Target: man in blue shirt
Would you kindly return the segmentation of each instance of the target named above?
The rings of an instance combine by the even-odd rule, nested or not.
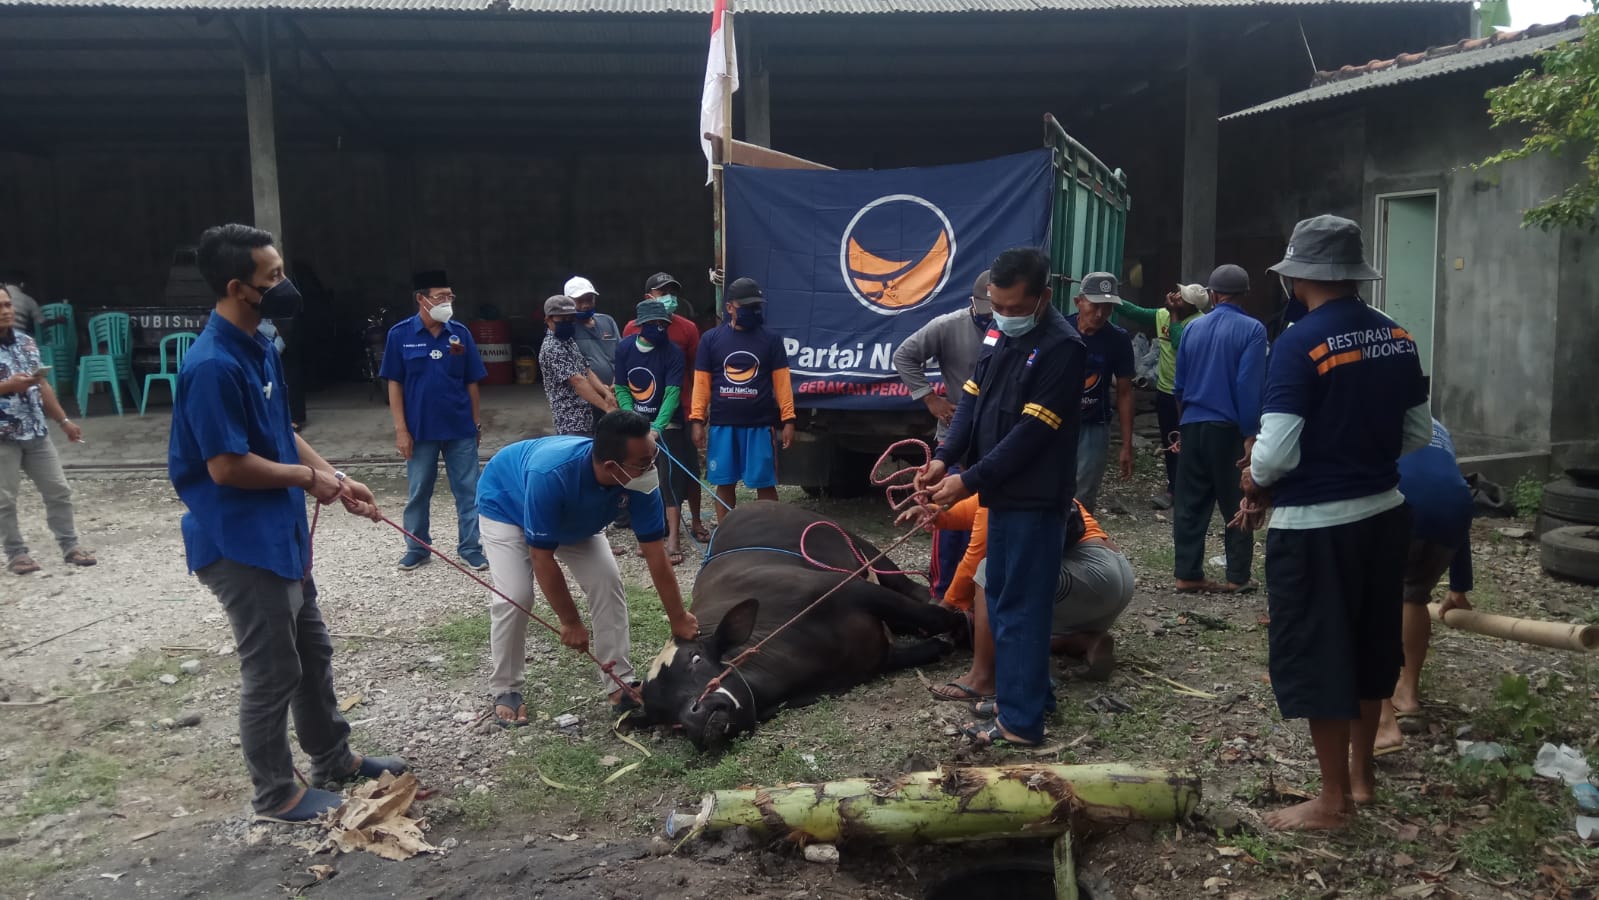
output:
[[[1211,275],[1206,286],[1212,311],[1185,324],[1178,352],[1173,394],[1180,411],[1180,448],[1173,511],[1176,589],[1180,592],[1212,591],[1249,592],[1254,540],[1248,532],[1228,525],[1224,534],[1227,585],[1206,580],[1203,569],[1206,541],[1215,508],[1219,505],[1224,525],[1236,516],[1241,498],[1236,467],[1258,430],[1267,353],[1266,329],[1238,305],[1250,288],[1247,272],[1235,265],[1221,265]]]
[[[302,302],[268,233],[248,226],[233,224],[209,229],[199,238],[197,268],[218,298],[214,313],[182,363],[169,443],[169,476],[188,511],[181,522],[189,569],[218,597],[232,626],[240,664],[240,742],[254,786],[253,806],[259,818],[304,823],[341,804],[337,792],[297,786],[286,726],[292,706],[298,743],[312,759],[312,782],[327,788],[351,779],[406,771],[404,760],[353,755],[348,746],[349,727],[339,712],[331,665],[333,648],[317,604],[317,589],[310,575],[310,543],[304,504],[307,492],[323,505],[338,500],[354,515],[378,518],[372,491],[332,468],[292,428],[281,362],[275,349],[257,330],[263,318],[292,317]]]
[[[996,702],[979,710],[980,719],[962,730],[979,747],[1002,741],[1033,747],[1043,740],[1045,712],[1055,706],[1050,681],[1050,633],[1060,561],[1066,544],[1067,511],[1074,508],[1077,436],[1086,351],[1082,339],[1050,304],[1049,257],[1032,247],[1003,251],[991,266],[989,292],[994,327],[983,340],[985,350],[964,387],[946,438],[914,483],[933,505],[947,507],[975,492],[989,512],[986,603],[995,649]],[[954,464],[966,466],[959,474],[948,474]]]
[[[631,524],[675,637],[690,641],[697,633],[698,621],[684,607],[679,586],[664,547],[666,527],[656,462],[656,440],[648,420],[633,410],[612,410],[597,423],[594,437],[563,435],[518,442],[498,451],[485,467],[477,492],[481,529],[496,588],[530,610],[538,587],[559,619],[562,644],[580,651],[588,648],[590,640],[560,565],[565,564],[587,597],[594,630],[594,655],[624,682],[635,682],[627,656],[630,642],[627,604],[621,574],[603,532],[621,507],[629,507]],[[504,725],[527,725],[527,710],[520,691],[525,675],[527,612],[491,595],[491,687],[497,719]],[[636,707],[633,701],[602,670],[598,675],[618,713]]]
[[[1452,440],[1446,428],[1434,419],[1431,443],[1399,459],[1399,488],[1412,514],[1411,535],[1404,577],[1403,637],[1404,663],[1391,699],[1383,704],[1375,748],[1377,753],[1399,749],[1404,743],[1398,720],[1421,714],[1419,693],[1421,672],[1428,652],[1433,623],[1428,608],[1432,593],[1445,572],[1449,573],[1448,591],[1441,605],[1442,612],[1472,608],[1467,595],[1474,585],[1470,533],[1474,507],[1471,491],[1459,469]]]
[[[1066,320],[1081,335],[1087,350],[1080,414],[1081,422],[1077,448],[1076,497],[1091,514],[1096,510],[1098,493],[1108,461],[1109,425],[1113,415],[1110,401],[1111,383],[1115,381],[1115,415],[1119,417],[1122,442],[1119,457],[1119,470],[1123,479],[1131,478],[1133,470],[1132,439],[1134,412],[1132,386],[1134,367],[1131,339],[1125,330],[1109,321],[1112,310],[1122,303],[1116,278],[1109,273],[1098,272],[1085,275],[1076,304],[1078,312]]]
[[[403,517],[406,530],[430,545],[430,509],[440,454],[444,459],[450,488],[455,500],[458,524],[457,555],[479,572],[487,568],[479,533],[476,494],[479,473],[478,450],[481,434],[479,383],[488,375],[468,328],[453,319],[454,294],[444,270],[418,272],[412,279],[418,314],[395,325],[388,333],[380,375],[389,382],[388,395],[399,454],[406,460],[409,494]],[[408,572],[430,562],[431,554],[419,543],[406,537],[407,549],[398,566]]]
[[[1269,826],[1289,831],[1343,828],[1356,805],[1375,799],[1374,744],[1382,703],[1391,697],[1404,658],[1400,624],[1411,517],[1398,490],[1400,456],[1425,445],[1433,437],[1426,384],[1414,341],[1404,329],[1360,300],[1357,283],[1381,278],[1364,260],[1360,228],[1347,218],[1323,215],[1297,223],[1283,260],[1271,269],[1282,279],[1285,293],[1304,302],[1307,314],[1278,338],[1271,356],[1260,431],[1240,480],[1250,505],[1234,524],[1252,525],[1268,499],[1274,505],[1266,545],[1271,683],[1283,718],[1307,718],[1321,773],[1321,793],[1314,799],[1264,817]]]

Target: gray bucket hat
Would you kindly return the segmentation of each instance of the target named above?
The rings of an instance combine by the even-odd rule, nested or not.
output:
[[[1296,223],[1283,260],[1267,270],[1282,276],[1313,281],[1369,281],[1382,280],[1382,276],[1365,262],[1361,229],[1355,221],[1332,215],[1320,215]]]

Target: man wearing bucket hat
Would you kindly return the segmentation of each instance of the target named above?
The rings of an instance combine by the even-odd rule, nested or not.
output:
[[[1153,328],[1158,349],[1156,407],[1166,472],[1167,489],[1165,495],[1154,499],[1156,509],[1171,509],[1175,492],[1177,456],[1169,447],[1177,439],[1180,422],[1177,406],[1173,393],[1177,354],[1184,325],[1193,317],[1209,309],[1209,292],[1200,284],[1178,285],[1173,292],[1166,294],[1164,307],[1148,308],[1125,302],[1116,308],[1115,321]]]
[[[668,559],[674,567],[684,560],[680,535],[681,504],[686,499],[690,485],[696,484],[696,472],[683,469],[696,455],[686,429],[681,401],[684,360],[682,352],[667,336],[672,315],[659,299],[647,299],[637,304],[635,323],[639,332],[623,338],[618,346],[615,361],[617,380],[614,390],[620,408],[635,411],[651,420],[651,428],[669,452],[658,454],[656,463],[666,515]]]
[[[1273,267],[1287,295],[1304,303],[1308,313],[1280,337],[1271,354],[1260,432],[1240,482],[1250,502],[1234,522],[1255,525],[1268,499],[1274,506],[1265,549],[1270,615],[1270,679],[1284,718],[1307,718],[1321,773],[1321,792],[1315,799],[1265,816],[1270,827],[1289,830],[1332,829],[1346,825],[1355,805],[1374,800],[1373,751],[1383,701],[1391,697],[1404,658],[1401,627],[1405,569],[1410,537],[1410,513],[1398,488],[1400,455],[1424,446],[1433,438],[1427,388],[1414,341],[1403,327],[1361,301],[1357,284],[1381,278],[1364,260],[1360,228],[1348,219],[1323,214],[1297,223],[1283,260]]]
[[[1180,439],[1173,510],[1174,572],[1178,592],[1212,591],[1245,592],[1251,590],[1253,539],[1245,530],[1228,526],[1224,534],[1226,585],[1210,581],[1204,574],[1205,543],[1214,510],[1219,507],[1224,525],[1236,515],[1241,497],[1237,483],[1237,464],[1258,429],[1267,353],[1266,328],[1238,305],[1250,288],[1247,274],[1237,265],[1221,265],[1211,275],[1206,284],[1212,311],[1184,327],[1174,378],[1174,398],[1180,407]]]
[[[695,367],[701,335],[701,329],[681,311],[693,312],[688,303],[681,299],[683,288],[676,278],[668,273],[658,272],[646,279],[644,299],[660,300],[670,317],[667,329],[667,339],[682,352],[685,372],[679,398],[679,408],[685,410],[692,408]],[[680,477],[688,478],[687,492],[674,495],[687,501],[691,517],[691,532],[694,540],[703,545],[710,541],[710,531],[702,522],[699,453],[692,451],[686,456],[680,455],[673,465],[678,468]],[[636,319],[627,323],[623,332],[624,338],[640,334],[640,325]],[[676,444],[668,444],[668,451],[677,455]],[[682,472],[685,467],[692,471]]]

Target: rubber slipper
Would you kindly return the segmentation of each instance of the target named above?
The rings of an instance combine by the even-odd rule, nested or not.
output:
[[[24,555],[19,555],[10,561],[8,568],[13,574],[20,575],[30,574],[40,570],[39,564],[28,556]]]
[[[526,727],[529,723],[525,704],[520,693],[512,691],[497,696],[494,701],[494,716],[497,723],[503,728]],[[515,711],[515,717],[511,719],[501,717],[497,711],[501,706]]]
[[[298,825],[312,824],[326,812],[335,810],[344,803],[342,797],[338,794],[315,788],[307,788],[299,801],[293,808],[277,813],[257,813],[254,818],[259,821]]]
[[[1375,749],[1373,753],[1374,758],[1380,757],[1400,752],[1405,749],[1404,744]]]
[[[959,702],[993,700],[993,695],[979,692],[957,681],[949,681],[938,687],[951,688],[958,692],[963,696],[952,696],[947,693],[943,693],[936,687],[929,685],[928,689],[938,701],[946,701]]]
[[[960,726],[960,733],[977,747],[1008,747],[1035,748],[1039,746],[1039,742],[1029,742],[1005,737],[997,719],[991,719]]]

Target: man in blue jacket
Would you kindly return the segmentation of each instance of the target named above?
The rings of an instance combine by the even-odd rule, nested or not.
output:
[[[1033,747],[1043,740],[1045,713],[1055,705],[1050,682],[1050,636],[1059,561],[1065,547],[1067,511],[1074,508],[1080,400],[1084,382],[1086,348],[1082,339],[1050,304],[1049,257],[1034,248],[1003,251],[991,266],[989,292],[994,321],[971,379],[965,383],[946,438],[915,482],[934,505],[947,507],[975,492],[989,512],[986,600],[995,649],[996,702],[979,708],[979,719],[962,730],[979,747],[1001,742]],[[947,474],[953,464],[965,466],[959,474]]]

